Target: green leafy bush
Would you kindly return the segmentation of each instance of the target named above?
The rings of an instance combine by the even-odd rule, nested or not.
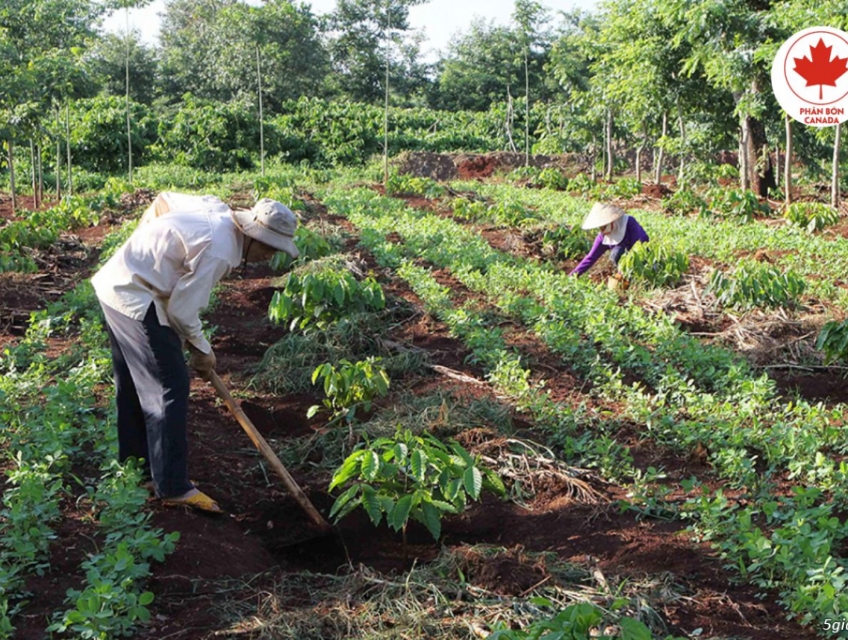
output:
[[[559,190],[563,190],[567,189],[569,182],[567,177],[559,170],[549,166],[548,168],[542,169],[538,176],[531,181],[531,184],[544,187],[550,189]]]
[[[818,336],[816,344],[816,348],[822,351],[825,355],[825,361],[828,363],[839,361],[845,361],[848,356],[848,320],[840,322],[836,321],[830,321],[825,324]]]
[[[337,521],[361,505],[367,513],[373,524],[378,527],[385,515],[387,524],[396,531],[405,531],[410,518],[423,524],[437,541],[441,534],[441,521],[444,515],[462,513],[469,500],[478,500],[484,488],[501,496],[506,492],[503,483],[495,472],[480,467],[478,459],[472,456],[457,442],[444,443],[429,434],[415,436],[409,430],[398,427],[394,438],[380,438],[350,454],[335,472],[330,484],[330,490],[352,483],[336,500],[329,514]]]
[[[159,123],[159,142],[151,146],[151,151],[163,161],[210,171],[242,170],[252,168],[259,149],[259,123],[253,106],[245,102],[213,102],[196,99],[188,93],[172,118],[164,119]]]
[[[710,203],[710,211],[701,211],[706,215],[712,214],[721,217],[740,218],[749,223],[757,215],[769,215],[773,212],[767,203],[761,203],[757,195],[749,190],[730,189],[722,187],[713,187],[708,192],[707,196]]]
[[[839,221],[839,214],[837,210],[827,204],[815,202],[797,202],[789,205],[784,215],[789,224],[805,229],[809,233],[813,233],[835,224]]]
[[[569,192],[586,193],[590,192],[596,187],[596,183],[592,181],[590,177],[583,173],[580,173],[569,181],[567,189]]]
[[[673,214],[686,215],[693,213],[704,215],[708,212],[708,205],[706,201],[692,190],[683,188],[663,199],[662,203],[665,210]]]
[[[322,329],[342,316],[355,312],[385,308],[385,299],[381,286],[370,276],[359,282],[345,266],[323,261],[313,261],[288,275],[284,289],[275,292],[269,307],[269,318],[276,323],[288,321],[292,331],[298,328],[303,330],[313,326]]]
[[[357,409],[370,410],[373,399],[377,396],[383,396],[387,393],[390,383],[389,379],[379,357],[370,357],[365,360],[354,363],[343,359],[339,361],[338,367],[329,363],[322,364],[313,371],[311,383],[316,384],[319,378],[323,378],[323,386],[326,397],[324,404],[333,414],[333,420],[343,417],[348,422],[353,421]],[[321,407],[315,404],[308,411],[308,417],[314,416]]]
[[[386,186],[386,191],[387,195],[404,196],[420,196],[428,198],[437,198],[445,195],[445,188],[432,179],[424,177],[418,177],[408,174],[400,175],[396,174],[389,177]]]
[[[472,200],[460,197],[453,200],[453,209],[454,215],[466,220],[479,220],[485,218],[488,206],[485,202],[477,200]]]
[[[715,294],[720,304],[743,309],[785,307],[794,306],[807,287],[803,278],[790,270],[782,272],[771,264],[748,261],[743,261],[731,272],[715,270],[711,276],[708,290]]]
[[[539,221],[536,212],[519,202],[507,199],[500,201],[493,205],[489,206],[487,213],[487,217],[497,224],[508,226],[519,226],[533,223]]]
[[[458,198],[453,201],[454,216],[477,222],[488,222],[505,226],[524,226],[538,222],[538,216],[534,210],[515,200],[507,199],[499,201],[494,204],[488,204],[482,201],[472,200],[465,198]]]
[[[293,239],[300,253],[297,259],[292,259],[286,252],[277,252],[269,263],[273,270],[286,270],[293,264],[300,264],[331,255],[335,249],[322,234],[302,225],[297,228]]]
[[[507,180],[525,182],[529,186],[539,188],[545,188],[557,190],[565,190],[568,186],[569,180],[560,170],[553,167],[549,167],[542,169],[531,166],[523,166],[512,170],[506,175]]]
[[[113,173],[127,170],[127,104],[124,97],[114,96],[99,96],[72,101],[69,115],[71,150],[75,166],[99,173]],[[158,122],[149,106],[131,101],[131,130],[134,164],[147,160],[147,149],[156,139]],[[51,122],[49,126],[53,134],[58,138],[65,139],[64,125]],[[83,185],[77,179],[81,176],[74,175],[74,185],[77,190],[83,189]]]
[[[643,281],[655,286],[674,286],[688,270],[689,264],[689,257],[682,252],[654,240],[654,242],[637,242],[620,260],[618,265],[619,269],[626,278]]]
[[[591,247],[591,244],[585,233],[563,224],[545,229],[542,237],[543,251],[550,253],[561,259],[569,259],[581,257],[587,253]]]
[[[622,178],[610,184],[604,186],[603,192],[599,197],[608,198],[631,198],[641,194],[642,190],[642,184],[634,178]]]
[[[506,175],[506,179],[512,181],[531,181],[539,175],[539,170],[533,166],[521,166],[512,170]]]
[[[653,634],[645,624],[632,618],[624,617],[615,622],[605,617],[602,610],[592,603],[584,602],[570,605],[552,617],[534,622],[525,630],[508,629],[504,624],[500,624],[498,629],[486,638],[489,640],[538,640],[542,639],[575,640],[586,640],[590,638],[602,640],[653,640]],[[554,607],[552,602],[544,598],[533,598],[533,604],[549,607]],[[609,627],[618,627],[609,636]]]

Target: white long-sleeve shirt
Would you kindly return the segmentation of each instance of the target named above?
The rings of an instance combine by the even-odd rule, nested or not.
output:
[[[199,314],[208,304],[213,286],[241,262],[244,236],[231,218],[229,207],[216,198],[171,193],[180,197],[172,199],[173,205],[165,216],[160,212],[144,216],[137,229],[126,242],[90,280],[101,303],[131,318],[141,320],[153,302],[160,324],[170,326],[182,338],[204,353],[211,352],[211,346],[203,335]]]

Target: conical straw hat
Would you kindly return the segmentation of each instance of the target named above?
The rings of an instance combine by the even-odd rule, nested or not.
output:
[[[582,226],[585,231],[602,227],[616,220],[625,215],[625,211],[620,208],[613,205],[599,203],[595,203],[589,213],[584,220]]]

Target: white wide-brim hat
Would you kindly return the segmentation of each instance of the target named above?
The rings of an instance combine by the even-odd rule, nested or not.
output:
[[[298,219],[292,211],[280,202],[267,198],[262,198],[250,210],[232,210],[231,215],[239,229],[247,236],[280,251],[284,251],[293,258],[298,258],[299,252],[293,240],[298,223]]]
[[[611,223],[627,214],[623,209],[613,205],[599,203],[595,203],[589,213],[584,220],[582,224],[582,229],[589,230],[599,228]]]

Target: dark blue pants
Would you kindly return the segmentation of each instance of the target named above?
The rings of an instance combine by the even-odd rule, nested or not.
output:
[[[171,497],[184,494],[193,487],[188,478],[187,461],[188,450],[187,435],[187,422],[189,387],[189,375],[183,354],[181,340],[172,328],[159,324],[155,307],[152,303],[142,321],[134,320],[101,303],[106,319],[106,327],[110,338],[117,398],[117,413],[119,458],[122,462],[131,457],[145,459],[158,497]]]
[[[610,256],[610,260],[617,266],[621,258],[627,251],[622,245],[617,245],[611,249]]]

